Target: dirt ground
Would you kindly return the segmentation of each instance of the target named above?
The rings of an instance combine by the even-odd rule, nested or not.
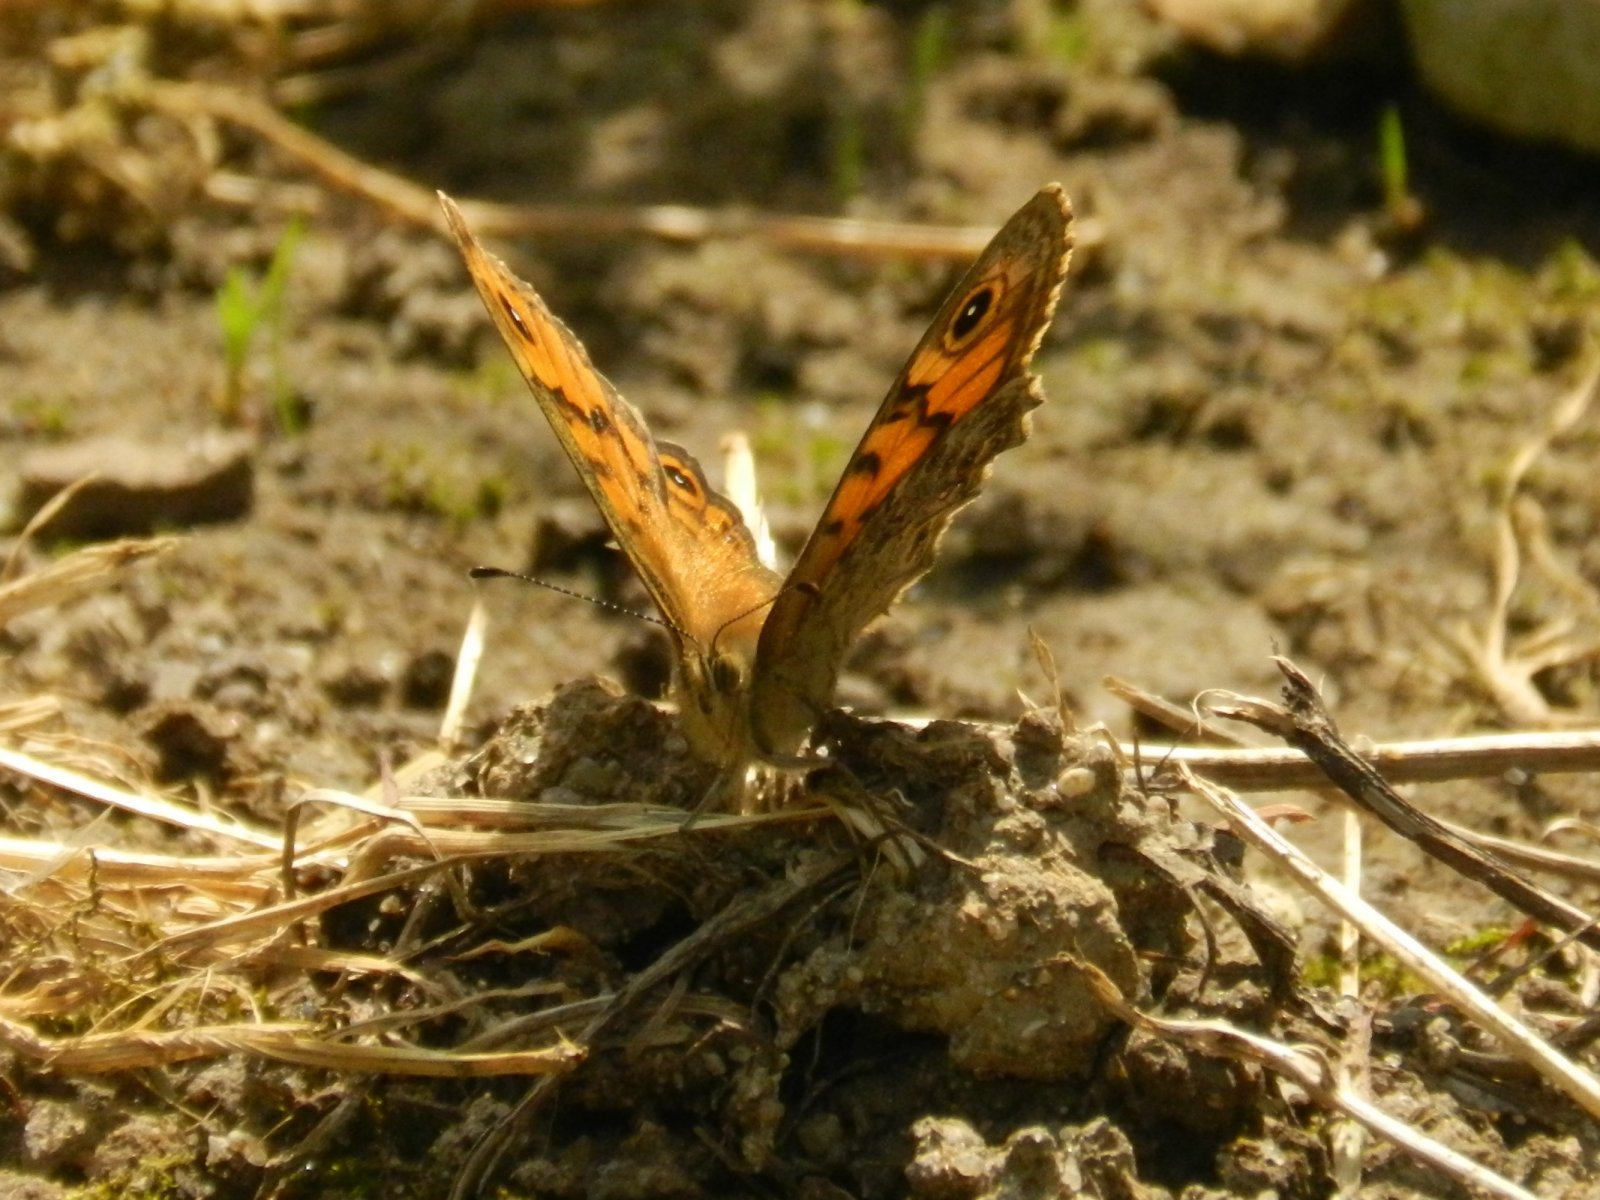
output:
[[[357,87],[294,114],[349,154],[458,196],[525,203],[680,204],[994,227],[1050,179],[1072,195],[1081,243],[1037,369],[1048,400],[947,538],[939,565],[860,645],[839,696],[854,712],[997,722],[996,730],[833,721],[831,800],[866,791],[919,835],[920,855],[865,859],[837,820],[682,837],[630,856],[490,860],[460,876],[482,921],[464,933],[440,893],[418,884],[323,915],[326,945],[378,954],[423,944],[397,976],[262,970],[235,1003],[351,1021],[452,998],[427,1036],[460,1045],[487,1022],[625,989],[695,933],[695,957],[595,1040],[586,1063],[547,1087],[490,1181],[507,1196],[1333,1196],[1326,1113],[1257,1067],[1177,1048],[1111,1019],[1063,956],[1092,963],[1139,1005],[1337,1046],[1361,1021],[1307,982],[1332,951],[1329,918],[1270,879],[1249,891],[1237,844],[1123,784],[1102,740],[1062,731],[1029,632],[1051,648],[1077,724],[1156,739],[1100,682],[1112,674],[1185,705],[1206,688],[1275,696],[1277,651],[1313,673],[1347,733],[1382,741],[1599,721],[1600,412],[1586,414],[1533,461],[1519,491],[1524,571],[1505,622],[1507,663],[1489,671],[1498,500],[1515,458],[1593,363],[1600,273],[1600,171],[1554,152],[1500,142],[1441,113],[1397,64],[1336,63],[1292,71],[1206,58],[1116,4],[1057,10],[1030,27],[1003,5],[750,3],[609,4],[502,15],[416,59],[423,35],[378,44]],[[637,611],[647,606],[484,317],[452,246],[308,175],[301,162],[232,131],[228,187],[164,217],[47,171],[7,195],[36,259],[0,287],[0,431],[21,525],[39,458],[86,442],[103,463],[238,433],[245,491],[209,496],[199,515],[72,526],[73,508],[18,550],[24,570],[111,533],[177,532],[182,545],[85,598],[6,626],[6,695],[59,698],[59,724],[136,776],[274,828],[306,787],[364,790],[433,747],[467,613],[481,595],[491,630],[461,753],[426,786],[449,793],[591,805],[693,803],[707,783],[660,710],[582,681],[599,674],[655,696],[666,674],[665,642],[647,622],[548,589],[468,580],[468,567],[498,564]],[[796,551],[882,393],[957,273],[951,264],[804,254],[752,238],[691,243],[572,235],[498,244],[658,432],[710,460],[726,431],[749,433],[780,546]],[[359,1076],[231,1053],[152,1071],[63,1073],[6,1043],[0,1193],[21,1197],[445,1196],[529,1081]],[[1460,1066],[1493,1046],[1379,968],[1369,1089],[1389,1109],[1545,1197],[1600,1196],[1600,1135],[1579,1110],[1525,1079]],[[1365,894],[1433,947],[1458,946],[1519,923],[1510,907],[1374,830]],[[1428,812],[1500,836],[1536,839],[1554,818],[1595,819],[1590,777],[1513,773],[1413,791]],[[279,353],[258,341],[230,402],[216,298],[231,268],[262,276],[296,195],[319,198],[286,278]],[[7,835],[211,854],[222,847],[6,777]],[[1468,1192],[1379,1142],[1351,1196],[1466,1196]],[[1401,115],[1417,222],[1386,199],[1376,130],[1390,105]],[[186,1018],[132,998],[32,1025],[51,1035]],[[1583,960],[1566,948],[1525,979],[1529,1013],[1579,993]],[[1319,798],[1300,792],[1296,840],[1331,862],[1338,828]],[[7,972],[22,980],[30,944],[10,925]],[[484,952],[558,931],[555,952]]]

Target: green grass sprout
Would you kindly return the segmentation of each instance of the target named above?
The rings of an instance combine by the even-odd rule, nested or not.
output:
[[[1403,124],[1397,105],[1388,104],[1378,119],[1379,163],[1385,210],[1394,230],[1401,234],[1414,234],[1426,220],[1425,207],[1411,190]]]
[[[909,145],[925,112],[928,93],[933,79],[949,60],[952,23],[948,5],[937,3],[925,10],[916,24],[912,39],[907,83],[900,115],[903,140]]]
[[[216,406],[225,423],[238,423],[244,408],[245,374],[255,342],[264,331],[268,342],[273,412],[281,432],[291,435],[303,432],[306,417],[289,382],[284,360],[285,334],[284,301],[295,255],[304,237],[304,223],[298,217],[287,225],[263,277],[257,283],[244,268],[231,266],[216,296],[216,313],[222,335],[225,372],[223,390]]]

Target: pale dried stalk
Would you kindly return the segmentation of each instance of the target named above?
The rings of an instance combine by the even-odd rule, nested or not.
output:
[[[23,551],[40,529],[46,525],[80,492],[98,477],[98,473],[92,472],[62,488],[49,498],[28,520],[0,569],[0,578],[9,581],[16,575]]]
[[[1362,934],[1390,952],[1401,964],[1430,981],[1442,993],[1504,1045],[1507,1050],[1596,1119],[1600,1119],[1600,1080],[1553,1048],[1509,1014],[1426,947],[1359,897],[1352,895],[1231,793],[1206,781],[1184,767],[1178,773],[1188,787],[1225,817],[1238,835],[1275,862],[1300,885],[1361,930]]]
[[[464,631],[448,698],[440,724],[439,744],[445,754],[455,753],[461,742],[461,731],[466,710],[471,698],[485,646],[488,616],[481,596],[475,595]]]
[[[107,578],[126,566],[166,553],[179,543],[178,538],[163,537],[147,539],[128,539],[85,546],[21,578],[0,586],[0,627],[28,612],[62,603],[103,585]]]
[[[277,856],[222,857],[170,855],[123,850],[104,846],[81,846],[59,841],[0,837],[0,869],[61,884],[88,881],[92,870],[95,887],[110,890],[127,889],[184,888],[214,899],[249,905],[259,904],[276,892]]]
[[[58,698],[47,695],[34,695],[15,701],[0,703],[0,734],[15,735],[61,717],[62,707]]]
[[[0,1043],[17,1053],[50,1064],[55,1070],[88,1073],[125,1072],[232,1053],[243,1052],[299,1065],[344,1072],[396,1074],[445,1078],[480,1078],[509,1075],[534,1076],[568,1071],[584,1059],[584,1052],[567,1042],[534,1050],[507,1050],[481,1054],[388,1045],[346,1044],[331,1040],[312,1023],[205,1026],[176,1030],[129,1030],[54,1038],[39,1035],[20,1023],[0,1018]]]
[[[1518,491],[1531,467],[1583,416],[1600,390],[1600,364],[1595,365],[1572,391],[1559,402],[1539,430],[1516,451],[1506,469],[1496,501],[1496,539],[1492,578],[1493,598],[1483,626],[1478,632],[1465,628],[1454,633],[1453,644],[1497,704],[1519,724],[1543,724],[1571,719],[1568,714],[1556,714],[1532,680],[1539,670],[1595,656],[1596,642],[1570,638],[1564,621],[1552,622],[1528,635],[1517,648],[1510,645],[1510,607],[1521,577],[1522,557],[1516,505]]]
[[[669,818],[651,810],[639,810],[640,816],[628,827],[605,829],[556,829],[518,833],[514,832],[384,827],[360,840],[344,882],[310,896],[294,898],[263,909],[231,916],[200,927],[174,932],[144,951],[149,955],[183,957],[258,938],[270,938],[335,906],[413,882],[464,862],[505,856],[616,853],[633,846],[682,836],[684,812],[673,809]],[[708,833],[776,822],[813,821],[828,814],[824,808],[749,815],[707,813],[696,822],[696,832]],[[425,857],[435,860],[399,870],[379,870],[378,865],[399,857]]]
[[[1249,746],[1232,730],[1207,723],[1198,704],[1185,709],[1117,677],[1106,677],[1104,687],[1132,707],[1187,738],[1204,734],[1228,743],[1219,747],[1143,743],[1121,746],[1124,756],[1141,764],[1142,771],[1176,763],[1201,771],[1211,781],[1243,791],[1310,790],[1343,806],[1347,799],[1336,789],[1327,786],[1324,772],[1295,748]],[[1472,736],[1370,746],[1362,754],[1388,778],[1398,782],[1430,782],[1519,771],[1530,773],[1588,772],[1600,769],[1600,731],[1573,730]],[[1600,863],[1529,844],[1505,839],[1443,821],[1451,832],[1518,865],[1570,878],[1600,882]]]
[[[1565,730],[1483,735],[1375,744],[1361,753],[1393,783],[1437,782],[1474,777],[1494,777],[1515,769],[1535,774],[1600,772],[1600,730]],[[1241,791],[1295,790],[1327,784],[1325,775],[1299,751],[1286,748],[1178,746],[1144,743],[1123,746],[1126,754],[1135,755],[1149,768],[1167,765],[1190,768],[1223,785]]]
[[[1162,1018],[1143,1013],[1127,1002],[1113,982],[1093,965],[1072,959],[1066,961],[1086,974],[1099,999],[1123,1021],[1152,1030],[1162,1036],[1208,1053],[1257,1063],[1290,1080],[1324,1105],[1342,1112],[1369,1131],[1465,1185],[1478,1187],[1507,1200],[1538,1200],[1530,1192],[1388,1114],[1355,1091],[1338,1082],[1329,1063],[1319,1054],[1216,1021]]]
[[[772,536],[759,489],[753,452],[747,436],[739,431],[724,435],[719,447],[723,457],[724,494],[737,508],[754,540],[759,561],[770,569],[779,569],[776,543]]]
[[[156,796],[137,793],[24,753],[0,747],[0,767],[43,783],[119,809],[169,824],[241,842],[261,848],[276,849],[281,841],[280,836],[233,818],[224,818],[204,811],[192,805]]]
[[[588,204],[515,206],[468,200],[458,206],[479,236],[654,237],[684,243],[745,236],[803,252],[867,258],[911,258],[970,263],[994,236],[992,226],[946,226],[774,214],[737,210],[710,210],[678,205],[611,207]],[[232,89],[211,84],[159,82],[150,85],[146,98],[153,107],[180,117],[211,117],[245,127],[305,164],[335,188],[360,195],[406,223],[447,232],[431,190],[364,162],[290,121],[264,101]],[[1080,219],[1075,227],[1079,249],[1101,242],[1105,233],[1091,220]]]

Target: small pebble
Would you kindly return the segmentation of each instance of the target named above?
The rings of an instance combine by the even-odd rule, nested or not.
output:
[[[148,443],[129,438],[110,437],[42,447],[31,451],[24,457],[15,518],[26,522],[63,489],[88,479],[45,526],[52,536],[91,539],[106,539],[241,517],[251,511],[254,484],[253,439],[245,434],[207,433],[180,443]]]
[[[1090,767],[1076,766],[1063,770],[1056,780],[1056,789],[1059,795],[1066,799],[1075,799],[1086,795],[1093,791],[1097,782],[1095,773]]]

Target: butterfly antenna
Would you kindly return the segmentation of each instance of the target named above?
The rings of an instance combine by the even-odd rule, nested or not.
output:
[[[688,635],[676,625],[660,617],[642,612],[579,592],[530,575],[492,566],[476,566],[468,570],[469,577],[476,581],[491,579],[513,579],[588,603],[607,611],[655,624],[689,641]]]

